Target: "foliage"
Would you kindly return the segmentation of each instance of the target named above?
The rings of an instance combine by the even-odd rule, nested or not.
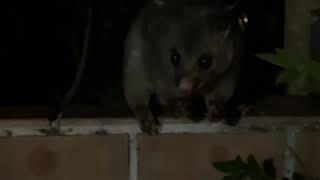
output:
[[[216,170],[225,174],[225,176],[223,176],[221,180],[242,180],[246,179],[255,180],[263,180],[276,179],[276,170],[273,164],[273,163],[272,159],[266,159],[264,162],[262,167],[259,165],[257,161],[251,153],[247,158],[247,162],[244,162],[240,156],[239,155],[233,160],[221,161],[217,161],[212,163],[213,166]],[[293,175],[293,180],[301,180],[306,178],[300,174],[296,172]],[[283,176],[282,180],[291,180],[288,178]]]
[[[275,53],[260,53],[256,54],[256,56],[275,65],[283,68],[284,69],[277,79],[276,84],[283,83],[287,84],[291,84],[299,81],[302,85],[302,91],[308,94],[313,93],[320,94],[320,63],[316,61],[309,59],[301,57],[286,49],[281,49],[277,48]]]
[[[249,177],[250,179],[255,180],[267,180],[267,179],[257,162],[253,155],[249,155],[247,159],[247,163],[246,163],[242,160],[240,156],[237,156],[236,159],[227,161],[212,162],[215,169],[226,174],[222,179],[223,180],[239,180],[244,179]]]

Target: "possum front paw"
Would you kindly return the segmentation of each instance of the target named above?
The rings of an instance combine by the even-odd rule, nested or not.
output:
[[[156,118],[152,118],[154,119],[145,119],[140,121],[140,125],[141,131],[147,133],[148,135],[152,135],[159,134],[159,129],[161,125],[158,119]]]
[[[161,124],[157,117],[153,116],[153,115],[149,109],[145,106],[136,106],[134,109],[134,111],[135,115],[139,122],[139,126],[142,132],[144,132],[150,135],[157,134],[158,134],[161,126]]]
[[[215,123],[219,122],[220,114],[216,106],[212,105],[209,107],[208,108],[208,120],[211,122]]]

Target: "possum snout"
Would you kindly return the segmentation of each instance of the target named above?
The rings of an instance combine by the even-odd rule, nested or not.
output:
[[[179,93],[181,93],[182,96],[187,96],[191,95],[193,88],[194,84],[193,80],[192,80],[189,78],[182,78],[179,83],[178,85]]]

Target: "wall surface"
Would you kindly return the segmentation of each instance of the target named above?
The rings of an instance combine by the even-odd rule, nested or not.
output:
[[[81,180],[124,180],[128,179],[128,138],[124,135],[115,135],[111,136],[95,136],[51,137],[26,137],[0,138],[0,179],[11,180],[36,180],[40,179]]]
[[[56,179],[129,180],[159,180],[163,179],[170,180],[206,180],[219,179],[223,176],[211,166],[213,161],[234,159],[239,154],[244,160],[249,154],[253,154],[261,164],[266,159],[272,158],[277,168],[278,178],[291,175],[296,169],[303,173],[303,170],[290,149],[294,150],[301,159],[309,174],[320,178],[318,168],[320,164],[320,157],[319,153],[320,148],[319,117],[286,117],[279,118],[275,117],[245,118],[237,127],[228,127],[221,124],[213,124],[205,122],[195,124],[182,122],[170,123],[165,123],[159,135],[151,136],[141,134],[137,124],[132,123],[132,119],[126,120],[119,124],[112,121],[86,119],[64,120],[59,133],[52,131],[52,127],[38,120],[16,121],[0,121],[0,179],[13,180],[21,179],[44,180]]]

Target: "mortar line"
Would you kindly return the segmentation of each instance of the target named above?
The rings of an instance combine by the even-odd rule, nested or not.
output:
[[[139,161],[138,152],[138,148],[137,133],[130,133],[129,136],[129,152],[130,150],[129,157],[129,180],[137,180],[138,178],[138,159]]]
[[[97,131],[101,131],[104,135],[113,134],[136,134],[141,133],[140,129],[137,123],[125,124],[103,124],[95,123],[97,124],[73,125],[75,124],[61,125],[61,130],[59,135],[66,135],[64,136],[73,135],[94,135]],[[246,132],[249,130],[246,128],[233,128],[226,125],[220,123],[214,124],[205,122],[194,124],[193,123],[187,124],[183,123],[177,124],[163,124],[160,134],[190,133],[192,134],[203,133],[218,133],[241,132]],[[40,125],[19,126],[15,125],[4,126],[0,126],[0,136],[7,136],[6,132],[11,131],[11,136],[33,136],[31,135],[41,136],[50,135],[45,133],[41,132],[41,130],[49,130],[57,125],[53,123],[51,126],[46,124]]]
[[[289,126],[286,131],[286,141],[287,145],[285,149],[284,156],[285,154],[284,165],[284,175],[289,178],[292,179],[292,176],[295,170],[295,160],[294,156],[290,150],[289,147],[293,149],[294,150],[296,150],[296,135],[297,129],[292,127],[290,128]]]

